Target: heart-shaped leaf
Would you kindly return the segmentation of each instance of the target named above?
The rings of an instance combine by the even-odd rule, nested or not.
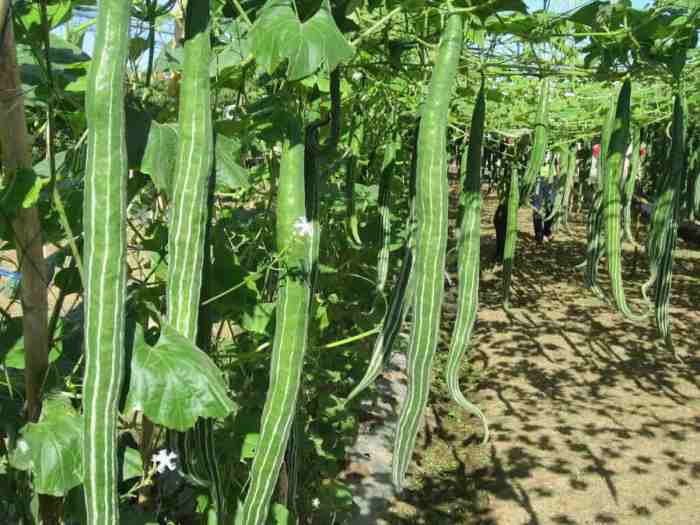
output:
[[[291,80],[297,80],[312,74],[324,64],[329,71],[335,70],[338,64],[351,58],[355,52],[338,28],[333,18],[328,0],[323,0],[320,9],[309,19],[302,24],[295,11],[291,0],[268,0],[250,31],[251,49],[258,63],[272,73],[284,60],[288,60],[287,77]]]
[[[223,418],[229,415],[235,408],[234,402],[228,397],[226,384],[222,373],[210,358],[186,338],[171,327],[163,324],[159,341],[152,348],[144,341],[142,328],[138,327],[135,336],[131,375],[131,382],[126,404],[128,410],[137,410],[142,412],[153,422],[175,430],[182,431],[192,428],[199,417]]]
[[[37,493],[50,495],[58,497],[63,496],[71,489],[79,485],[83,479],[82,456],[82,427],[81,418],[72,406],[68,397],[61,395],[46,400],[43,405],[41,416],[37,423],[29,423],[22,428],[15,448],[10,456],[10,464],[15,468],[32,472],[34,488]]]

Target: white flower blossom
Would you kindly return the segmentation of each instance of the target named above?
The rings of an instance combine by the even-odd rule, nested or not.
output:
[[[316,509],[320,508],[320,499],[317,497],[313,499],[311,503],[313,508]]]
[[[297,219],[293,225],[295,232],[295,234],[302,237],[311,236],[313,232],[313,224],[306,219],[306,218],[302,216]]]
[[[232,104],[224,107],[223,115],[225,119],[232,120],[234,117],[234,113],[236,109],[236,105]]]
[[[356,82],[360,81],[363,77],[363,73],[360,71],[355,71],[352,75],[352,80]]]
[[[176,470],[176,465],[175,460],[177,459],[177,455],[173,452],[170,452],[166,449],[161,449],[158,453],[153,455],[151,461],[155,466],[158,473],[161,473],[165,472],[166,468],[172,471]]]

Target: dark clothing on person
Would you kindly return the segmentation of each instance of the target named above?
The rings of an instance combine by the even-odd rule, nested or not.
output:
[[[533,224],[536,241],[541,243],[545,239],[552,238],[554,218],[551,217],[554,210],[556,191],[553,182],[547,180],[540,176],[537,182],[531,201],[533,209]]]
[[[495,213],[493,221],[496,232],[496,261],[502,261],[504,253],[507,229],[507,206],[505,202],[499,203],[499,205]]]

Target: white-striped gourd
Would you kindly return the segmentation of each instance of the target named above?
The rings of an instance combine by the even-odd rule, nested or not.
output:
[[[252,465],[248,491],[236,522],[245,525],[260,525],[265,523],[271,500],[278,478],[296,411],[296,407],[307,340],[311,295],[311,270],[314,248],[313,234],[308,227],[312,218],[307,214],[305,179],[305,136],[300,119],[295,118],[288,125],[288,132],[283,146],[279,173],[276,232],[278,253],[282,255],[283,269],[279,279],[277,299],[275,335],[273,345],[269,387],[263,411],[259,442]]]
[[[468,149],[465,148],[462,160],[462,169],[464,201],[464,210],[460,229],[458,266],[459,278],[457,318],[452,336],[445,375],[448,389],[453,399],[462,408],[478,417],[484,426],[484,443],[488,440],[488,426],[481,410],[466,399],[459,386],[459,376],[462,360],[470,343],[479,303],[478,298],[480,271],[481,209],[481,173],[482,147],[486,107],[483,78],[481,87],[477,97],[471,123]]]
[[[549,82],[548,78],[543,78],[540,82],[540,92],[536,117],[534,136],[534,140],[530,157],[526,170],[521,183],[516,167],[512,167],[511,178],[511,185],[508,196],[506,236],[503,264],[503,305],[506,310],[510,310],[510,292],[518,232],[518,208],[527,204],[534,188],[545,160],[545,153],[547,145]],[[518,184],[518,189],[512,186],[514,181]],[[517,193],[517,201],[512,200]]]
[[[634,320],[638,320],[643,317],[632,312],[627,303],[622,279],[621,264],[621,216],[622,204],[620,182],[623,170],[625,156],[629,142],[631,105],[631,81],[626,78],[621,87],[616,107],[616,115],[605,162],[603,186],[603,218],[605,222],[606,250],[608,269],[614,301],[617,308],[625,317]]]
[[[658,332],[664,341],[668,350],[674,353],[671,336],[669,310],[671,290],[673,258],[677,237],[678,224],[680,217],[681,191],[683,187],[685,170],[684,162],[685,152],[685,104],[682,96],[679,92],[675,97],[672,124],[672,137],[670,162],[670,175],[664,185],[656,206],[659,212],[657,216],[653,216],[651,242],[659,242],[659,246],[654,251],[656,260],[652,261],[653,267],[652,272],[656,273],[655,319]]]
[[[519,190],[520,190],[518,169],[517,166],[512,166],[507,202],[507,212],[506,237],[503,255],[503,306],[506,311],[510,311],[510,304],[511,284],[518,233],[518,212],[520,200]]]
[[[208,181],[211,174],[213,155],[213,141],[209,68],[211,52],[209,0],[190,1],[187,6],[185,22],[184,65],[180,90],[179,127],[179,140],[173,182],[168,245],[168,277],[166,297],[167,310],[166,323],[192,342],[196,341],[204,251],[204,241],[207,212]]]
[[[631,148],[632,148],[629,160],[627,175],[623,185],[622,203],[623,209],[622,215],[623,227],[623,239],[636,244],[632,230],[632,208],[635,188],[640,166],[640,136],[641,132],[639,127],[636,125],[632,132]]]
[[[588,214],[587,245],[584,276],[584,285],[598,297],[604,299],[604,294],[598,283],[598,267],[605,250],[605,244],[603,212],[603,185],[607,154],[615,120],[616,110],[616,100],[611,98],[609,109],[602,128],[600,147],[597,170],[597,177],[594,183],[594,197]]]
[[[117,420],[119,396],[123,379],[126,272],[126,206],[127,160],[124,101],[126,64],[129,39],[128,34],[131,4],[130,0],[106,0],[99,3],[93,60],[90,69],[86,99],[86,113],[88,125],[88,148],[84,195],[85,260],[85,372],[83,385],[84,441],[83,445],[84,483],[87,523],[91,525],[118,525],[119,511],[117,467]]]
[[[178,149],[174,169],[168,245],[168,278],[166,292],[166,322],[191,342],[197,342],[204,261],[206,223],[208,219],[208,191],[214,153],[209,68],[211,56],[210,0],[188,1],[185,12],[185,29],[183,71],[180,85]],[[177,448],[184,461],[198,452],[202,455],[211,483],[213,499],[218,515],[222,516],[224,509],[218,466],[215,457],[211,422],[200,420],[185,443],[194,442],[198,450],[188,451],[189,445]],[[208,334],[200,334],[199,339],[208,340]]]
[[[540,92],[535,125],[534,138],[531,155],[528,164],[526,172],[523,178],[520,190],[520,206],[526,205],[534,188],[541,169],[545,160],[545,153],[547,146],[548,135],[547,130],[548,123],[549,89],[549,78],[543,78],[540,82]]]
[[[394,486],[399,489],[403,486],[408,465],[411,459],[421,418],[428,401],[432,363],[437,344],[444,287],[443,283],[447,240],[447,217],[448,195],[446,140],[450,101],[463,44],[463,20],[461,14],[449,14],[446,22],[421,116],[418,139],[415,207],[416,225],[415,288],[413,306],[414,319],[408,353],[408,393],[400,413],[396,435],[392,466],[392,478]]]

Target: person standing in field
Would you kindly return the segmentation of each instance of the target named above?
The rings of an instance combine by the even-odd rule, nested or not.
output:
[[[544,163],[540,171],[532,197],[531,202],[533,209],[533,223],[535,236],[537,243],[547,242],[551,240],[553,236],[553,226],[554,218],[552,217],[556,193],[554,182],[555,162],[550,152],[547,152]]]

